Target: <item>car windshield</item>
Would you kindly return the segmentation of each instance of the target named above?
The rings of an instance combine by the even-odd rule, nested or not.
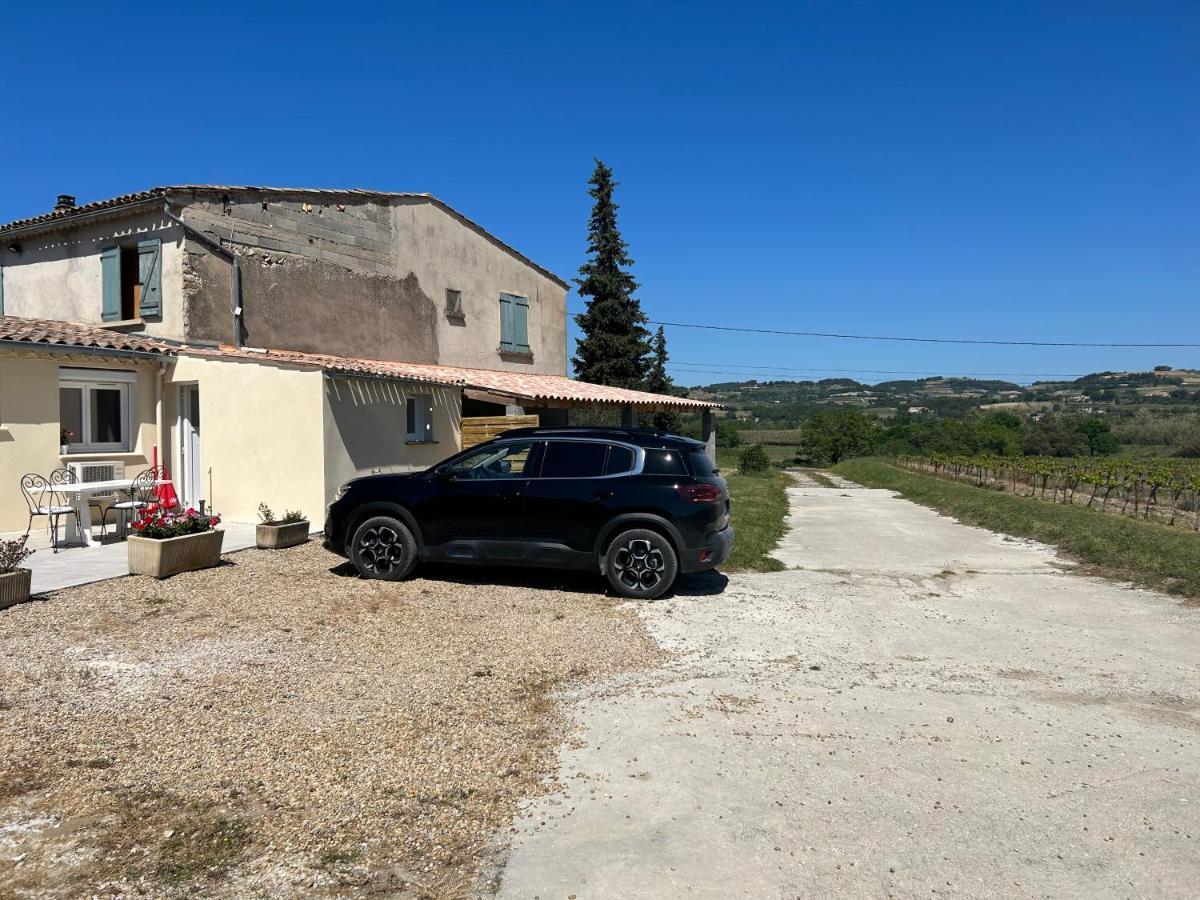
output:
[[[506,444],[483,447],[456,460],[448,466],[446,471],[456,478],[477,479],[512,478],[525,477],[525,468],[534,442],[514,442]]]

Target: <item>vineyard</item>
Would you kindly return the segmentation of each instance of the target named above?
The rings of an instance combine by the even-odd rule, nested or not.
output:
[[[1083,506],[1111,513],[1187,526],[1200,532],[1200,460],[1180,459],[1140,461],[1081,458],[970,456],[934,455],[928,456],[902,456],[892,459],[893,463],[903,468],[1058,503]]]

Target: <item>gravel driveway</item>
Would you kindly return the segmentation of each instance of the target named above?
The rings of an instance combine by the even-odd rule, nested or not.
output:
[[[394,585],[347,578],[340,560],[312,543],[290,551],[247,551],[232,555],[221,568],[167,579],[126,578],[63,591],[0,613],[0,896],[459,896],[476,891],[480,868],[492,858],[492,836],[511,821],[519,800],[549,788],[565,725],[546,695],[560,684],[601,679],[658,661],[661,656],[632,611],[600,593],[597,578],[555,587],[555,579],[486,574],[500,584],[457,583],[449,572]]]
[[[676,655],[661,668],[577,691],[572,708],[581,739],[560,752],[563,789],[532,802],[522,818],[500,892],[504,898],[815,897],[1194,897],[1200,873],[1200,610],[1160,595],[1070,573],[1049,549],[963,526],[885,492],[846,486],[824,489],[810,482],[790,490],[792,530],[778,552],[789,571],[732,576],[724,593],[641,604],[638,612],[656,639]]]

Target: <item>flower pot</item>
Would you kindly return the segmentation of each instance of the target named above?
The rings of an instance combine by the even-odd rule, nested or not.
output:
[[[259,524],[256,528],[256,544],[259,549],[282,549],[304,543],[308,538],[310,529],[309,522],[305,521],[285,524]]]
[[[60,444],[60,455],[68,455],[69,451],[69,444]]]
[[[16,604],[27,601],[30,597],[32,572],[28,569],[20,568],[11,572],[0,574],[0,610]]]
[[[182,572],[207,568],[215,566],[220,562],[223,533],[219,528],[211,531],[162,539],[131,536],[127,539],[129,572],[133,574],[143,574],[158,578],[165,578]]]

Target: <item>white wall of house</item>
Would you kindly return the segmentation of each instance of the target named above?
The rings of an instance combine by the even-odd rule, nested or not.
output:
[[[161,316],[146,319],[143,326],[136,329],[139,334],[178,339],[184,336],[183,307],[181,301],[183,282],[183,243],[179,228],[158,212],[117,218],[15,239],[22,247],[19,253],[9,250],[7,238],[0,248],[0,264],[3,268],[5,315],[48,319],[98,325],[106,324],[102,317],[102,283],[100,254],[104,249],[115,246],[135,246],[140,239],[157,238],[162,240],[161,281],[163,299]]]
[[[324,386],[325,495],[331,501],[338,486],[356,477],[374,474],[411,472],[427,469],[459,450],[461,437],[461,401],[459,388],[389,380],[328,376]],[[433,410],[428,430],[420,420],[416,427],[430,440],[416,440],[408,433],[407,408],[410,399],[418,407]]]

